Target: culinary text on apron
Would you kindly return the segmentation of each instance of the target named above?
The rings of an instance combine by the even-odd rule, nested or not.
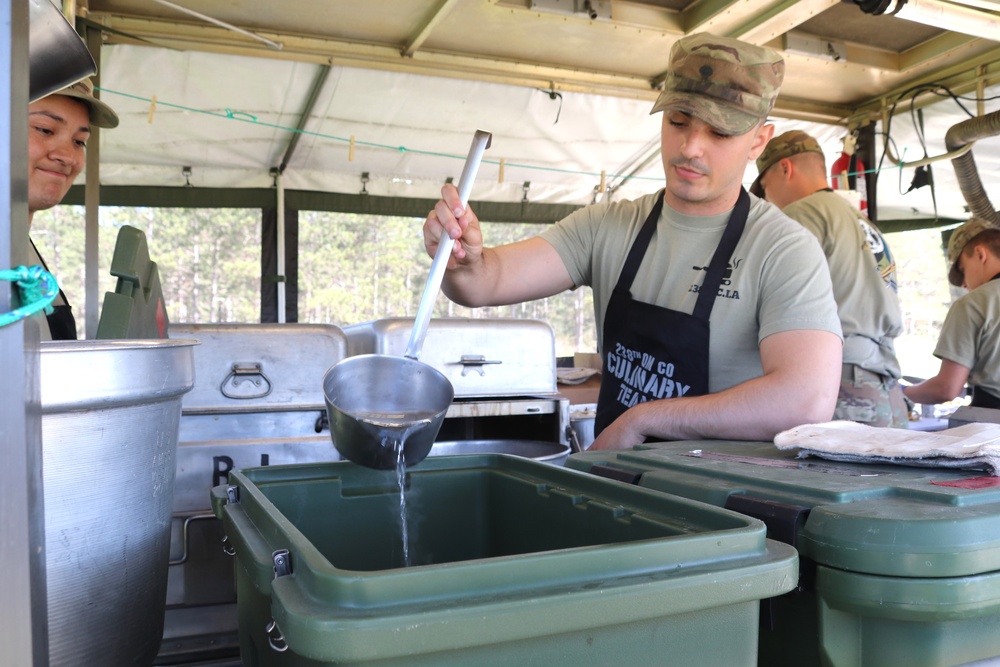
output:
[[[657,225],[664,202],[662,191],[630,249],[605,313],[603,340],[603,369],[595,422],[595,436],[630,407],[642,401],[708,394],[709,381],[709,318],[727,266],[746,225],[750,201],[743,188],[709,265],[692,315],[632,299],[630,289]]]

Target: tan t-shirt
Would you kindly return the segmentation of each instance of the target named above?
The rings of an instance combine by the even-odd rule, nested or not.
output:
[[[950,360],[970,369],[969,384],[975,387],[982,387],[995,396],[1000,396],[1000,278],[988,282],[956,300],[947,313],[934,354],[938,358]]]
[[[815,238],[771,204],[752,196],[747,225],[726,271],[711,316],[709,391],[714,393],[763,375],[758,343],[768,335],[789,330],[820,330],[842,334],[824,255]],[[636,200],[600,204],[583,207],[541,234],[557,250],[576,286],[592,286],[600,347],[606,309],[627,253],[659,194],[650,194]],[[657,227],[631,289],[633,299],[687,313],[692,313],[705,272],[728,220],[729,212],[715,216],[692,216],[679,213],[665,204]]]
[[[844,337],[844,363],[849,363],[879,374],[898,379],[902,372],[894,350],[894,339],[902,333],[902,314],[896,291],[895,264],[888,246],[878,228],[841,196],[831,191],[820,191],[786,206],[782,212],[800,223],[817,237],[827,258]]]

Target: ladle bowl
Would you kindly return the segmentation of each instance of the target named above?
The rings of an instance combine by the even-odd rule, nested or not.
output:
[[[430,365],[409,358],[387,355],[369,354],[349,357],[332,366],[324,375],[323,386],[333,444],[341,456],[357,464],[376,469],[395,469],[399,462],[399,445],[393,438],[393,432],[408,431],[403,449],[403,459],[407,466],[420,463],[429,453],[454,396],[453,386],[446,376]]]
[[[429,453],[454,396],[454,389],[447,377],[436,369],[417,360],[425,338],[433,307],[454,242],[446,233],[440,238],[416,315],[407,349],[403,357],[387,355],[359,355],[342,360],[328,370],[324,377],[324,392],[330,426],[331,437],[338,452],[352,462],[376,469],[389,469],[418,464]],[[483,153],[490,146],[491,134],[479,129],[474,136],[458,187],[460,200],[465,206]]]

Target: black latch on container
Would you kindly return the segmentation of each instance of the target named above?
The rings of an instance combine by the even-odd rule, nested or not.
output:
[[[810,510],[808,507],[789,504],[744,494],[732,494],[727,499],[724,507],[737,512],[763,521],[767,527],[767,537],[796,547],[798,531],[803,527]]]
[[[589,471],[592,474],[614,480],[636,485],[641,481],[642,473],[635,472],[600,464],[594,464]]]
[[[725,508],[760,520],[767,526],[767,537],[790,545],[797,548],[797,534],[803,527],[810,511],[810,508],[744,494],[732,494],[726,499]],[[799,581],[795,591],[801,592],[813,590],[816,566],[812,560],[799,557]],[[766,599],[762,604],[762,625],[765,621],[764,611],[769,603]]]

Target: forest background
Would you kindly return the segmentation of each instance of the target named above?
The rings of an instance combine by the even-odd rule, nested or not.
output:
[[[119,227],[128,224],[146,233],[151,257],[158,265],[170,322],[260,322],[261,214],[260,209],[185,209],[101,207],[99,222],[99,294],[115,290],[116,279],[108,272]],[[431,262],[423,248],[420,219],[307,211],[299,211],[299,271],[298,322],[345,326],[387,317],[413,316],[416,311]],[[936,374],[940,362],[931,354],[950,302],[962,292],[948,286],[940,229],[892,233],[885,236],[895,257],[905,329],[896,344],[904,375],[923,378]],[[524,318],[548,321],[555,333],[557,357],[597,351],[591,289],[583,288],[545,299],[503,307],[471,309],[456,305],[442,295],[438,297],[433,317]],[[36,214],[30,235],[73,306],[82,338],[84,304],[84,209],[78,206],[60,206]],[[497,245],[537,235],[545,225],[502,223],[483,224],[487,244]]]

